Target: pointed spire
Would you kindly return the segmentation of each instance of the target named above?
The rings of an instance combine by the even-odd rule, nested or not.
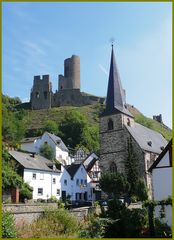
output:
[[[113,43],[112,41],[111,61],[110,64],[110,68],[108,86],[107,92],[106,105],[105,114],[119,113],[120,112],[124,113],[130,116],[132,116],[130,112],[126,109],[125,97],[125,93],[122,87],[120,78],[118,70],[115,59]]]

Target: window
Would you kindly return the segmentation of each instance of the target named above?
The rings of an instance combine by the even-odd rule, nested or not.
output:
[[[60,189],[57,189],[57,190],[56,194],[59,195],[60,195]]]
[[[127,118],[127,125],[130,126],[130,120],[131,119]]]
[[[44,174],[42,173],[40,173],[40,180],[43,180],[44,178]]]
[[[81,179],[81,185],[83,185],[83,179]]]
[[[113,130],[113,123],[112,119],[109,119],[108,122],[108,130]]]
[[[60,153],[59,158],[62,159],[62,155]]]
[[[85,178],[84,183],[84,185],[87,186],[87,180]]]
[[[65,178],[64,183],[64,185],[67,186],[67,180]]]
[[[113,161],[110,166],[110,171],[112,172],[116,172],[117,170],[117,169],[116,165]]]
[[[79,179],[76,179],[76,185],[79,186]]]
[[[98,177],[98,173],[99,172],[95,171],[93,173],[93,178],[97,178]]]
[[[47,99],[47,91],[44,91],[44,98]]]
[[[38,188],[38,195],[41,195],[39,196],[43,195],[43,188]]]
[[[53,184],[56,184],[56,178],[53,178]]]
[[[34,180],[36,180],[36,173],[33,173],[32,178]]]
[[[48,144],[47,140],[46,142],[45,140],[44,144]]]
[[[35,98],[39,98],[39,92],[36,92],[35,96],[37,97]]]

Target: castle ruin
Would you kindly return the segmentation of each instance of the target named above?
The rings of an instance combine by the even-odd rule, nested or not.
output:
[[[87,94],[80,91],[80,57],[73,54],[71,58],[65,59],[64,64],[64,75],[58,75],[58,89],[54,94],[52,91],[52,84],[50,80],[50,76],[48,75],[38,76],[34,76],[33,86],[31,90],[30,101],[31,105],[31,109],[35,110],[44,109],[48,109],[53,107],[66,106],[70,105],[72,106],[76,106],[89,105],[94,104],[98,102],[103,103],[105,98],[103,98]]]

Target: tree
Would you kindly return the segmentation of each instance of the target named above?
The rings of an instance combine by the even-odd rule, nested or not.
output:
[[[112,172],[106,172],[104,173],[103,173],[99,181],[100,186],[102,190],[113,197],[114,197],[118,198],[126,194],[129,190],[129,184],[124,174],[116,172],[110,173]]]
[[[51,120],[47,120],[44,126],[44,131],[51,132],[49,133],[57,134],[58,131],[58,127],[55,121]]]
[[[53,160],[54,160],[55,157],[54,152],[51,146],[47,144],[43,144],[43,146],[42,144],[39,150],[41,155],[48,159]]]
[[[142,201],[144,201],[148,199],[148,192],[145,182],[143,178],[138,178],[136,186],[136,191],[135,191],[137,198],[137,200]]]
[[[133,148],[132,141],[132,140],[130,137],[127,142],[127,159],[125,165],[125,171],[127,179],[130,185],[130,189],[129,194],[131,195],[135,195],[136,193],[137,186],[137,182],[139,177],[138,170],[138,160]]]
[[[64,119],[62,121],[59,126],[60,136],[68,147],[68,144],[71,148],[75,148],[76,146],[77,145],[81,143],[84,129],[87,125],[87,121],[85,117],[80,113],[77,111],[68,111],[70,112],[66,112]]]

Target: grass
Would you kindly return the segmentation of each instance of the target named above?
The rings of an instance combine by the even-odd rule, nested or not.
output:
[[[74,110],[78,111],[83,115],[86,117],[90,124],[98,126],[99,122],[99,115],[101,107],[98,103],[94,105],[89,105],[78,107],[69,106],[59,107],[49,109],[37,110],[28,110],[26,115],[25,118],[26,124],[28,129],[36,129],[43,128],[44,125],[47,120],[52,120],[59,124],[64,117],[65,113],[69,111]],[[168,141],[170,140],[172,135],[171,130],[164,125],[150,118],[145,117],[141,112],[134,107],[130,105],[127,106],[129,110],[135,118],[135,121],[145,126],[162,134]]]

